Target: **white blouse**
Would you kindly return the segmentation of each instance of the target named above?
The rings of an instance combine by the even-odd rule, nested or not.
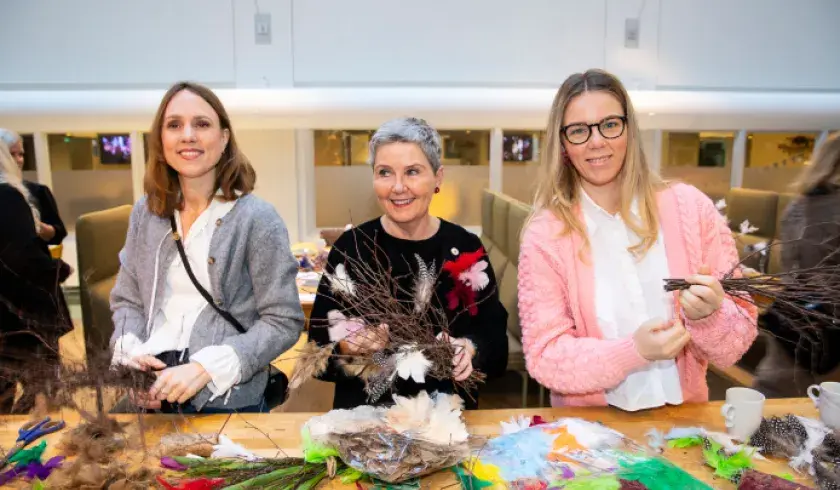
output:
[[[583,191],[582,207],[591,249],[595,280],[595,306],[598,324],[606,340],[631,337],[640,325],[651,319],[670,320],[673,316],[673,296],[663,290],[663,280],[670,277],[666,252],[661,231],[655,244],[639,261],[626,249],[640,242],[638,236],[628,227],[618,214],[611,215],[597,204]],[[655,361],[629,374],[626,379],[617,386],[606,391],[606,399],[609,404],[628,411],[634,411],[661,406],[667,404],[677,405],[683,402],[682,392],[678,370],[674,360]],[[634,201],[632,212],[638,217],[638,207]]]
[[[188,347],[191,334],[200,313],[209,305],[193,284],[182,263],[180,254],[177,254],[166,272],[163,295],[159,308],[155,314],[148,341],[144,342],[132,334],[123,335],[117,340],[112,364],[126,363],[129,358],[144,355],[156,355],[168,351],[182,351]],[[207,290],[211,290],[208,266],[211,240],[218,220],[222,219],[234,206],[236,201],[224,202],[214,199],[194,222],[187,236],[183,237],[180,214],[175,210],[175,218],[178,232],[183,238],[183,246],[193,272],[200,284]],[[211,401],[226,393],[240,381],[240,360],[231,345],[207,346],[196,353],[190,353],[189,361],[201,364],[213,380],[207,385],[212,393]]]

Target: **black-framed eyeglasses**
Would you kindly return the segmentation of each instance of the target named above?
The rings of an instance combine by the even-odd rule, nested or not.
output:
[[[610,116],[595,124],[576,123],[565,126],[560,129],[561,136],[564,136],[569,143],[577,145],[586,143],[591,137],[593,128],[597,127],[601,136],[607,139],[614,139],[620,137],[624,132],[627,120],[626,116]]]

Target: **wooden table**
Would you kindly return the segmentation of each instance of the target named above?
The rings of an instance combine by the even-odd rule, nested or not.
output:
[[[549,421],[562,417],[579,417],[603,423],[642,443],[646,441],[645,433],[653,427],[665,432],[674,427],[700,426],[712,430],[724,430],[719,401],[705,404],[695,404],[631,413],[609,408],[518,409],[477,411],[465,412],[465,418],[472,434],[483,436],[497,435],[500,428],[499,423],[518,415],[540,415]],[[279,449],[289,456],[300,456],[300,428],[314,413],[276,413],[233,415],[224,427],[224,434],[257,454],[268,457],[276,456]],[[163,434],[174,432],[217,432],[225,423],[227,415],[197,415],[184,417],[167,415],[144,416],[147,444],[155,444]],[[732,489],[734,485],[714,477],[711,470],[705,465],[699,448],[677,450],[669,449],[664,453],[668,459],[715,488]],[[765,416],[780,415],[791,413],[808,417],[818,417],[810,399],[795,399],[768,400],[765,407]],[[0,446],[7,448],[14,444],[18,428],[26,419],[21,416],[0,416]],[[772,474],[793,473],[785,460],[756,461],[756,469]],[[425,479],[423,488],[443,488],[454,482],[451,472],[444,472]],[[60,432],[49,436],[46,458],[56,454],[56,444],[61,436]],[[355,490],[355,486],[345,486],[336,481],[323,483],[320,488]],[[63,416],[70,428],[78,423],[78,414],[69,412],[52,416]],[[138,416],[119,415],[118,420],[133,421],[130,430],[137,431]],[[814,485],[807,475],[795,475],[798,482],[807,485]],[[150,460],[149,465],[156,466],[156,460]]]

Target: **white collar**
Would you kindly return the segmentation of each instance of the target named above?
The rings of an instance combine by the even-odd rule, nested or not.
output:
[[[595,233],[600,225],[604,226],[617,221],[623,221],[619,213],[611,214],[596,203],[583,188],[580,188],[581,196],[581,206],[589,233]],[[638,207],[638,199],[634,198],[631,204],[631,212],[634,217],[640,219]]]

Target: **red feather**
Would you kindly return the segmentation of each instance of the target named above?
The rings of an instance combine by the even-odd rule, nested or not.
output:
[[[460,274],[468,270],[482,258],[486,254],[482,246],[474,252],[468,252],[462,253],[453,261],[448,261],[443,264],[442,269],[448,272],[451,276],[454,282],[454,288],[447,293],[448,309],[453,310],[457,309],[459,303],[464,305],[468,310],[470,315],[474,316],[479,312],[475,303],[475,292],[459,278]]]
[[[485,254],[483,247],[482,247],[477,250],[478,251],[461,253],[455,261],[448,261],[443,264],[442,269],[450,273],[457,282],[459,275],[467,270],[480,260]]]
[[[224,485],[225,482],[223,478],[217,478],[211,479],[203,477],[195,479],[181,480],[179,481],[177,486],[173,485],[168,482],[161,476],[157,476],[157,481],[168,490],[213,490]]]

